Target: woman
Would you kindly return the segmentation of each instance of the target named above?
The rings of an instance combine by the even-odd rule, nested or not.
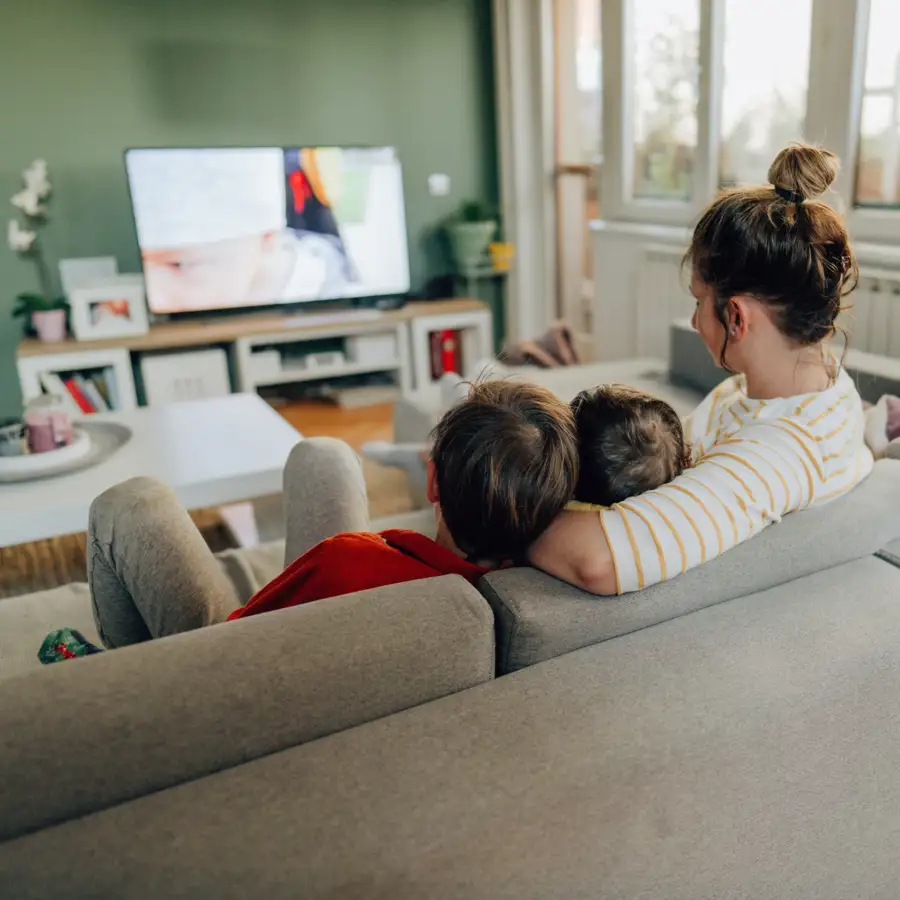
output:
[[[622,594],[672,577],[734,547],[793,510],[825,502],[851,489],[871,472],[874,458],[864,444],[862,402],[851,379],[829,352],[825,342],[833,336],[842,298],[855,286],[857,269],[843,220],[830,206],[816,200],[834,181],[840,164],[833,153],[799,144],[779,152],[768,173],[771,186],[735,189],[722,195],[702,215],[685,258],[692,264],[691,292],[697,301],[692,323],[718,364],[735,375],[716,388],[685,422],[685,435],[692,445],[693,467],[667,485],[601,511],[563,513],[531,549],[530,562],[547,572],[595,594]]]

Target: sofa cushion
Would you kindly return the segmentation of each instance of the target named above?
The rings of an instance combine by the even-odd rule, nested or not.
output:
[[[629,595],[604,598],[592,596],[533,569],[509,569],[491,573],[481,580],[480,587],[494,609],[497,624],[498,672],[514,671],[584,646],[613,638],[708,606],[785,583],[789,580],[872,554],[900,536],[900,460],[879,460],[869,478],[847,495],[823,506],[790,514],[745,543],[680,576]]]
[[[894,898],[897,893],[897,844],[900,827],[900,607],[900,572],[871,557],[755,596],[720,605],[444,699],[0,846],[0,867],[18,900],[50,897],[82,871],[93,896],[129,898],[183,897],[486,900],[597,898],[696,900],[703,898]]]
[[[54,665],[0,681],[0,803],[0,839],[70,818],[338,731],[491,679],[494,671],[493,620],[489,606],[472,586],[458,576],[444,576],[317,602]]]
[[[93,619],[88,586],[82,582],[36,593],[0,600],[0,680],[27,670],[40,668],[37,654],[42,641],[50,631],[64,627],[70,627],[82,632],[86,638],[96,644],[101,644]]]

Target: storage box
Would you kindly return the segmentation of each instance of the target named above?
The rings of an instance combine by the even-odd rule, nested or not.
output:
[[[226,355],[223,349],[215,348],[208,350],[143,356],[140,364],[147,404],[151,406],[180,401],[223,396],[232,393]]]

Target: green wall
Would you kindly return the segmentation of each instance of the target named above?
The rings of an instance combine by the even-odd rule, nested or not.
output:
[[[446,269],[429,234],[435,222],[466,196],[497,197],[489,0],[101,0],[0,0],[0,203],[4,204],[3,244],[0,248],[0,416],[18,413],[19,397],[13,357],[21,326],[8,317],[16,293],[36,287],[32,266],[13,255],[5,244],[6,198],[19,188],[19,171],[36,156],[48,159],[56,190],[46,242],[52,265],[61,257],[115,254],[122,272],[139,270],[121,153],[127,146],[263,144],[394,144],[404,164],[413,287]],[[430,198],[425,181],[430,172],[447,172],[454,181],[449,198]]]

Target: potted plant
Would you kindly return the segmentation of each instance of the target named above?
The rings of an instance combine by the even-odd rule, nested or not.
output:
[[[40,340],[50,342],[60,341],[66,338],[68,304],[65,298],[54,295],[49,271],[38,236],[38,230],[47,224],[47,202],[52,190],[48,175],[47,163],[43,160],[35,160],[23,173],[24,188],[11,198],[12,205],[18,209],[25,221],[25,226],[17,219],[11,219],[8,224],[8,242],[10,249],[25,258],[31,258],[35,264],[40,291],[19,293],[12,315],[27,317]]]
[[[482,201],[470,200],[464,202],[456,213],[447,221],[446,228],[454,259],[459,270],[464,274],[486,264],[487,260],[488,247],[495,237],[498,227],[495,209]]]

